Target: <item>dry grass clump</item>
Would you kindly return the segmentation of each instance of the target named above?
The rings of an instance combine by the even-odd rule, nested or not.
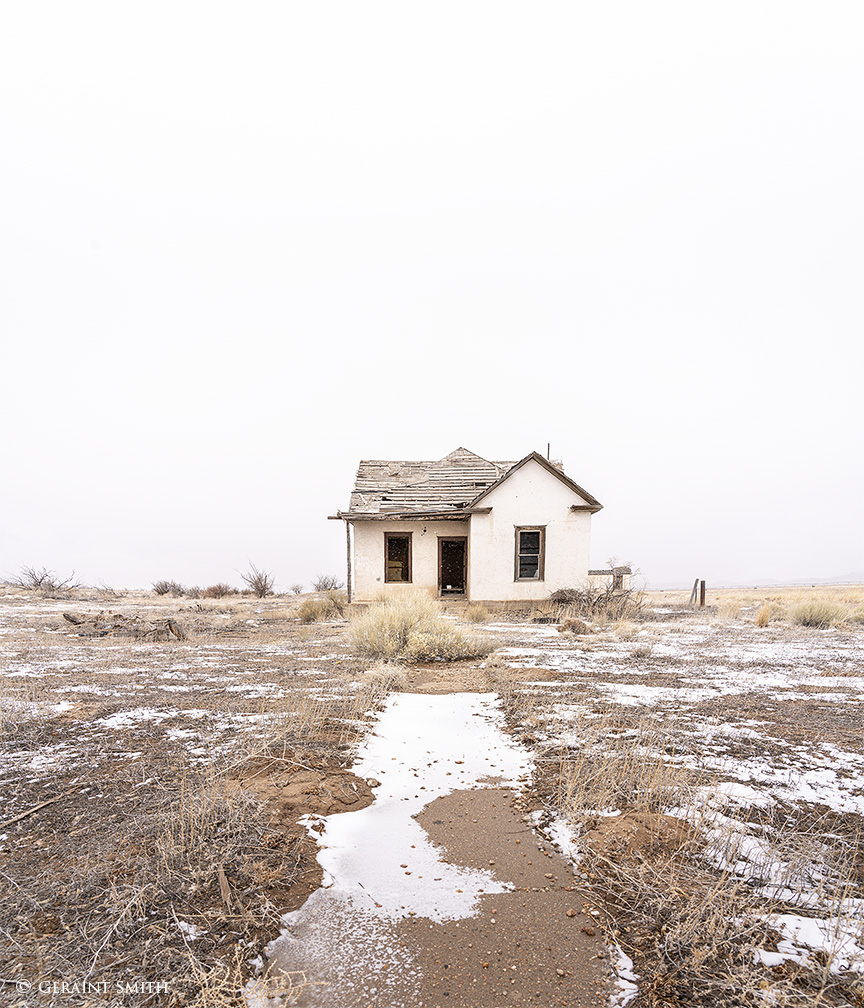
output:
[[[726,599],[720,603],[717,610],[718,615],[721,619],[732,620],[739,618],[741,606],[737,600],[733,599]]]
[[[361,674],[360,681],[375,694],[386,694],[393,691],[400,691],[404,689],[408,681],[404,668],[398,664],[381,661],[375,664],[373,668]]]
[[[378,599],[362,614],[353,621],[349,634],[353,646],[361,654],[389,660],[416,662],[449,661],[486,657],[494,648],[494,643],[469,631],[465,631],[443,616],[440,605],[426,594],[418,591],[408,591]]]
[[[590,633],[590,628],[586,622],[578,618],[566,618],[559,623],[557,628],[559,633],[571,633],[575,635],[584,635]]]
[[[772,618],[775,614],[774,604],[766,601],[760,608],[755,618],[754,622],[756,626],[764,628],[770,624]]]
[[[490,612],[484,605],[478,603],[467,606],[464,615],[467,621],[475,624],[488,622],[490,616]]]
[[[301,623],[307,624],[322,621],[327,619],[330,608],[326,601],[322,599],[307,599],[302,602],[297,610],[297,615]]]
[[[796,604],[791,610],[790,617],[793,623],[803,626],[819,628],[829,628],[845,622],[848,617],[848,611],[845,606],[827,599],[813,598]]]
[[[295,612],[302,623],[307,624],[342,617],[348,605],[347,596],[342,592],[334,590],[327,592],[323,598],[317,599],[307,599],[302,602]]]
[[[635,638],[638,633],[638,629],[634,624],[627,620],[618,620],[611,629],[615,637],[621,640],[631,640]]]

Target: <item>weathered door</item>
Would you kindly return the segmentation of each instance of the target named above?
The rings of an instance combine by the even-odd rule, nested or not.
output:
[[[465,595],[466,585],[467,537],[449,538],[439,538],[439,595],[444,596],[452,596]]]

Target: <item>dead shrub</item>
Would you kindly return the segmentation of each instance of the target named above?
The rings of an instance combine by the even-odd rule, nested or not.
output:
[[[260,570],[250,562],[250,568],[248,572],[241,574],[241,577],[251,593],[259,598],[264,598],[270,595],[274,594],[274,577],[266,571]]]
[[[21,566],[19,574],[3,582],[8,586],[29,590],[49,593],[69,591],[81,587],[81,583],[74,581],[74,571],[65,578],[44,567],[40,569],[29,566]]]
[[[304,585],[300,583],[294,583],[289,586],[289,590],[292,594],[297,595],[302,594],[304,587]]]
[[[624,619],[631,620],[638,620],[643,618],[645,603],[643,594],[632,589],[615,589],[610,585],[603,589],[586,588],[582,589],[571,588],[558,590],[550,595],[550,600],[557,608],[561,616],[572,616],[602,623]]]
[[[390,660],[414,662],[450,661],[487,656],[494,648],[494,643],[459,627],[443,616],[440,604],[426,594],[418,591],[407,591],[377,600],[362,614],[355,619],[350,629],[350,638],[355,649],[361,654]]]
[[[186,590],[184,586],[178,582],[171,580],[160,580],[152,584],[153,591],[159,596],[170,594],[178,596],[186,594]]]
[[[204,588],[201,593],[201,596],[208,599],[213,598],[221,598],[233,593],[234,591],[230,585],[223,583],[218,583]]]
[[[338,590],[344,587],[344,582],[335,576],[329,575],[320,575],[314,580],[312,585],[315,591],[322,592]]]

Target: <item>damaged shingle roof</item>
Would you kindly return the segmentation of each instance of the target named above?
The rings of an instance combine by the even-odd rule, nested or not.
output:
[[[442,459],[435,461],[402,461],[364,460],[360,462],[349,509],[352,514],[382,514],[386,513],[456,511],[466,507],[470,502],[504,475],[516,463],[486,460],[463,448],[458,448]]]
[[[599,510],[600,504],[565,476],[560,461],[549,462],[535,453],[518,462],[487,460],[461,447],[438,461],[362,460],[359,466],[349,511],[333,517],[379,518],[390,517],[467,517],[472,510],[471,505],[507,476],[531,459],[535,459],[585,499],[585,510]]]

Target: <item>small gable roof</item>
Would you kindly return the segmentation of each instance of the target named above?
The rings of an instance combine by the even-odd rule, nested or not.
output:
[[[586,502],[579,509],[595,511],[601,507],[597,501],[565,475],[559,464],[553,464],[534,451],[519,462],[486,460],[461,446],[438,461],[362,460],[359,465],[348,512],[339,512],[333,517],[377,520],[405,518],[467,518],[470,513],[489,509],[476,506],[486,495],[529,461],[535,460],[564,483]]]
[[[562,468],[555,465],[536,452],[532,452],[516,463],[493,484],[481,492],[471,503],[471,507],[475,507],[495,489],[512,475],[529,462],[534,461],[563,483],[584,501],[587,507],[579,507],[580,510],[598,511],[603,507],[594,497],[565,475]]]

